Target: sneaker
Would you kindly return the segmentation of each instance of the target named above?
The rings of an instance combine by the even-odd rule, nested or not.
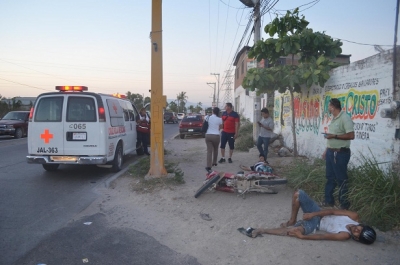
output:
[[[210,173],[212,172],[211,167],[207,167],[205,168],[209,174]]]
[[[228,158],[228,162],[231,163],[232,163],[232,159],[230,158]]]
[[[223,158],[222,158],[217,162],[220,163],[225,163],[227,161]]]
[[[217,163],[216,163],[211,166],[217,166]]]

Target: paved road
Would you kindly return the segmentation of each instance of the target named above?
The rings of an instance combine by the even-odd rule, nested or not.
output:
[[[15,139],[8,137],[0,137],[0,188],[0,264],[37,264],[41,263],[54,264],[77,264],[76,260],[80,255],[73,254],[65,249],[71,240],[75,240],[72,248],[76,248],[82,251],[88,246],[87,252],[92,252],[93,256],[105,261],[103,255],[108,254],[111,263],[95,263],[99,264],[112,264],[111,257],[116,264],[124,264],[125,254],[121,256],[104,251],[101,247],[102,240],[97,237],[87,245],[90,234],[84,239],[84,234],[76,233],[82,222],[78,221],[68,224],[74,217],[92,203],[97,196],[93,189],[98,185],[104,185],[105,181],[113,176],[108,170],[92,166],[61,166],[57,172],[46,172],[41,165],[27,164],[25,157],[27,153],[27,138]],[[142,251],[134,252],[126,252],[132,255],[144,255],[142,258],[138,257],[138,261],[143,261],[144,256],[148,256],[151,249],[156,250],[163,247],[153,239],[136,231],[116,231],[108,228],[104,222],[99,222],[100,225],[89,228],[92,234],[94,228],[97,234],[107,238],[114,238],[113,234],[126,235],[119,242],[111,245],[109,250],[143,244],[138,240],[144,240],[149,246]],[[177,264],[181,261],[188,261],[188,257],[182,257],[167,248],[164,252],[158,252],[150,255],[161,262],[165,260],[165,255],[176,258]],[[164,139],[170,139],[178,133],[178,124],[165,124]],[[124,168],[135,161],[137,155],[132,155],[125,158]],[[103,242],[107,247],[110,243],[108,240]],[[64,257],[68,251],[70,258]],[[190,264],[196,264],[192,259]],[[130,264],[144,264],[139,262]],[[45,251],[51,248],[50,253]],[[158,264],[150,260],[152,264]]]

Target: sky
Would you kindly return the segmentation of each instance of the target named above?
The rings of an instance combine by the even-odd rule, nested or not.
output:
[[[149,38],[151,30],[151,0],[5,0],[0,2],[0,95],[4,97],[34,97],[44,92],[55,91],[55,86],[64,85],[86,85],[90,91],[109,94],[130,92],[150,96],[151,80],[151,43]],[[213,86],[206,83],[218,82],[216,73],[220,73],[220,102],[227,96],[226,76],[234,73],[233,61],[237,52],[245,45],[252,46],[254,36],[249,33],[245,34],[252,9],[246,7],[238,0],[163,0],[162,5],[163,93],[169,99],[176,99],[177,94],[184,91],[188,97],[187,101],[195,103],[202,102],[202,106],[210,106],[213,98]],[[342,54],[351,54],[351,63],[378,53],[373,45],[380,45],[384,49],[392,49],[394,41],[396,0],[367,1],[363,0],[279,0],[270,11],[263,15],[261,26],[261,38],[269,38],[263,31],[264,26],[277,16],[284,15],[286,11],[300,6],[300,13],[310,22],[309,27],[316,31],[322,31],[336,39],[342,39]],[[271,0],[261,0],[265,2],[275,2]],[[233,91],[229,96],[233,99]]]

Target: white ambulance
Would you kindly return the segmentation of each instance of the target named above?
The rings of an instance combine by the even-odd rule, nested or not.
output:
[[[28,151],[27,162],[42,164],[43,168],[48,171],[57,170],[60,164],[98,165],[112,168],[114,172],[121,170],[123,162],[123,156],[141,149],[137,149],[136,119],[138,111],[129,100],[110,95],[87,92],[87,87],[79,86],[56,86],[57,92],[44,93],[38,96],[31,110],[29,118]]]

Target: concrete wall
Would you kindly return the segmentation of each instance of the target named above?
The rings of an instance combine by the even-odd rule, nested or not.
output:
[[[301,93],[295,94],[294,104],[297,141],[299,154],[315,158],[321,156],[326,146],[326,141],[321,133],[327,130],[332,118],[328,110],[328,103],[331,98],[340,98],[343,110],[353,119],[355,131],[355,140],[351,141],[352,157],[351,162],[357,165],[357,157],[361,154],[370,157],[372,153],[379,162],[397,162],[399,155],[399,140],[394,138],[396,129],[400,128],[399,119],[381,118],[380,109],[389,108],[394,96],[393,91],[392,79],[393,73],[393,52],[389,51],[334,69],[331,73],[331,77],[323,88],[314,86],[309,89],[304,88]],[[282,94],[275,92],[274,109],[275,133],[282,133],[286,146],[293,147],[293,142],[291,118],[291,99],[289,94]]]

